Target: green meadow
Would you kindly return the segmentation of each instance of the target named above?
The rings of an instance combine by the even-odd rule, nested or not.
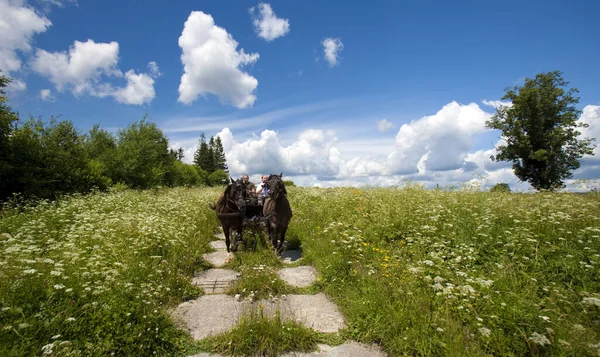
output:
[[[244,248],[228,265],[243,275],[228,293],[245,297],[267,298],[284,294],[325,292],[346,317],[348,327],[334,335],[320,334],[289,322],[257,316],[242,320],[233,332],[197,342],[175,326],[169,314],[174,307],[203,293],[191,284],[192,274],[210,267],[203,260],[219,224],[207,203],[214,202],[223,188],[169,188],[140,191],[126,190],[68,196],[57,200],[4,208],[0,220],[0,355],[5,356],[183,356],[202,351],[247,355],[257,353],[276,355],[288,350],[309,350],[321,342],[333,344],[348,340],[379,344],[391,356],[598,356],[600,352],[600,194],[542,193],[534,194],[431,190],[409,185],[399,188],[288,188],[288,195],[294,215],[287,236],[288,246],[302,249],[302,264],[313,264],[321,274],[315,286],[303,290],[286,286],[275,274],[281,263],[260,235],[248,231],[247,238],[260,240],[255,249]]]

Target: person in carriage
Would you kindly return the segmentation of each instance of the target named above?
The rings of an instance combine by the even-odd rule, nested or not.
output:
[[[256,185],[249,180],[249,176],[246,174],[245,173],[242,177],[242,183],[245,185],[248,197],[255,197],[257,196],[256,191],[257,190]]]
[[[259,205],[262,205],[268,196],[269,188],[268,190],[267,181],[269,176],[267,175],[262,175],[261,181],[262,180],[261,184],[256,188],[256,193],[258,197],[258,201]]]

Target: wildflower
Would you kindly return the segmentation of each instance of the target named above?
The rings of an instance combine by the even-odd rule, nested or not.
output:
[[[547,337],[536,332],[533,332],[532,336],[531,336],[527,339],[537,344],[541,346],[550,345],[551,345],[551,343]]]
[[[425,260],[424,262],[423,260],[423,264],[427,265],[428,266],[433,266],[435,265],[433,261],[429,260]]]
[[[483,327],[481,327],[480,329],[479,327],[479,332],[482,336],[486,337],[490,336],[491,332],[491,330],[487,328]]]
[[[65,288],[66,287],[62,284],[55,284],[53,287],[58,290]]]
[[[583,298],[582,303],[592,306],[596,306],[600,307],[600,299],[593,297],[585,297],[587,298]]]
[[[559,339],[558,341],[560,345],[562,345],[564,347],[569,347],[571,346],[569,342],[565,341],[566,340]]]
[[[439,276],[437,276],[433,279],[435,283],[440,283],[445,281],[445,279]]]
[[[539,316],[539,318],[543,319],[545,321],[550,321],[550,318],[546,316]]]
[[[444,329],[439,327],[435,329],[437,330],[435,331],[440,332],[444,332]]]

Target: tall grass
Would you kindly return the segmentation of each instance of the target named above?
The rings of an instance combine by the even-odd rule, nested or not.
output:
[[[5,356],[58,355],[105,356],[112,355],[173,355],[182,334],[174,328],[165,311],[166,306],[197,296],[200,292],[190,284],[190,275],[205,268],[200,254],[209,251],[208,242],[216,226],[216,221],[207,204],[218,192],[207,189],[171,189],[140,192],[131,191],[70,197],[56,202],[42,202],[35,206],[3,210],[0,226],[0,355]]]
[[[319,280],[310,291],[325,291],[346,316],[348,327],[339,336],[380,344],[392,356],[410,355],[435,356],[514,356],[533,355],[556,356],[598,356],[600,348],[600,194],[496,194],[480,192],[427,191],[414,186],[401,189],[320,189],[288,187],[293,214],[287,238],[303,249],[303,264],[313,264],[320,272]],[[192,274],[207,268],[200,255],[210,250],[208,243],[218,223],[207,203],[216,199],[219,189],[182,189],[127,191],[71,197],[24,208],[3,210],[0,222],[0,348],[1,356],[58,355],[90,356],[123,355],[153,355],[174,356],[205,345],[210,349],[233,353],[269,351],[275,354],[296,348],[304,350],[327,338],[286,322],[258,317],[243,321],[235,331],[193,346],[185,333],[175,329],[167,313],[168,308],[202,293],[190,284]],[[242,278],[230,294],[265,296],[294,292],[277,278],[274,271],[282,266],[269,248],[259,245],[257,250],[238,252],[229,267],[242,272]]]
[[[334,299],[348,319],[351,336],[360,341],[381,343],[390,355],[432,355],[447,356],[598,355],[600,347],[600,268],[600,194],[496,194],[481,192],[430,191],[412,187],[402,189],[290,189],[291,204],[294,211],[294,220],[289,232],[300,237],[306,259],[314,264],[322,274],[324,290]]]

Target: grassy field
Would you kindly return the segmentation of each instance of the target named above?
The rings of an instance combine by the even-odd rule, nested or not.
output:
[[[347,317],[348,327],[335,336],[321,336],[289,323],[258,318],[243,321],[235,332],[195,344],[172,325],[167,309],[201,294],[189,281],[193,273],[206,268],[201,258],[218,224],[207,204],[218,196],[219,189],[165,189],[140,192],[126,191],[73,197],[19,210],[4,210],[0,225],[0,356],[56,355],[93,356],[120,355],[183,355],[200,349],[231,352],[231,342],[247,353],[269,345],[306,349],[320,341],[340,342],[345,339],[379,343],[392,356],[412,355],[435,356],[596,356],[600,355],[600,194],[501,194],[424,190],[414,186],[401,189],[345,189],[288,188],[294,216],[287,235],[291,245],[301,245],[305,264],[313,264],[322,275],[310,292],[325,291]],[[298,292],[276,279],[275,270],[282,265],[269,249],[260,247],[256,252],[240,252],[229,266],[243,273],[242,278],[229,293],[261,297]],[[272,337],[267,342],[256,330]]]

